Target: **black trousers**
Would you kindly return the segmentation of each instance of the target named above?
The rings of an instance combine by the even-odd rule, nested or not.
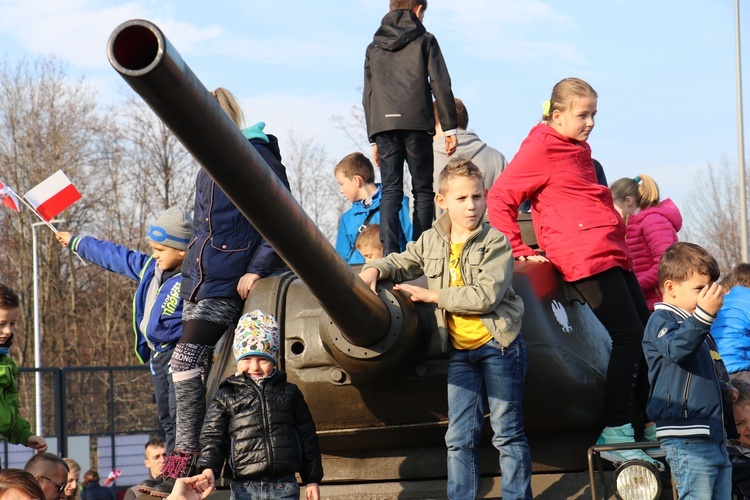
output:
[[[605,415],[605,426],[619,426],[632,422],[633,398],[637,399],[639,407],[637,411],[644,412],[648,396],[647,368],[643,354],[642,345],[644,330],[650,314],[643,293],[633,272],[616,267],[572,283],[585,299],[596,316],[608,332],[612,341],[612,347],[607,373],[607,407]]]

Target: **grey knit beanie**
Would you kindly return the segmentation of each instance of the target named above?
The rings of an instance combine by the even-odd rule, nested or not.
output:
[[[181,250],[185,250],[192,236],[193,229],[192,224],[192,218],[188,212],[178,207],[171,207],[164,212],[150,227],[146,237],[153,242],[161,244],[165,246]]]

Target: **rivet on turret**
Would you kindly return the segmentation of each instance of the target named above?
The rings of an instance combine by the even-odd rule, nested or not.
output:
[[[343,370],[336,368],[331,371],[330,377],[331,375],[331,380],[336,383],[341,383],[345,382],[346,378],[346,374]]]

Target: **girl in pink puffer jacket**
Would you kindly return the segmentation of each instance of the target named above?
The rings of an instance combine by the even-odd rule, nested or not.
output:
[[[658,184],[649,176],[642,174],[633,178],[623,178],[616,181],[610,186],[614,203],[627,225],[626,242],[630,251],[634,270],[649,307],[653,311],[655,303],[660,301],[662,296],[658,284],[658,267],[661,256],[666,248],[678,241],[677,233],[682,227],[682,218],[679,210],[670,199],[660,200]]]

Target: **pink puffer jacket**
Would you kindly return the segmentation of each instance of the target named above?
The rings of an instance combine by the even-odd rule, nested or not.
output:
[[[665,199],[659,205],[645,209],[629,217],[627,221],[626,241],[630,250],[633,263],[633,268],[648,304],[652,312],[655,303],[661,300],[661,293],[658,286],[658,268],[660,257],[666,248],[678,241],[677,233],[682,227],[682,218],[679,210],[670,199]]]

